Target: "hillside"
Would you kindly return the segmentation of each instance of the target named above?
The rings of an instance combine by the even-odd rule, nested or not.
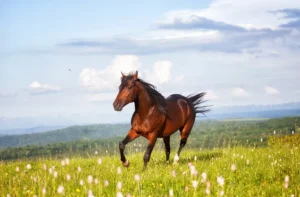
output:
[[[45,157],[62,156],[67,155],[71,156],[74,155],[87,156],[96,152],[100,154],[114,154],[118,149],[118,144],[121,139],[125,137],[129,125],[100,125],[76,126],[56,131],[29,135],[25,135],[7,136],[0,138],[1,145],[4,146],[0,150],[1,160],[7,160],[24,158]],[[279,136],[295,134],[299,134],[300,117],[290,117],[286,118],[263,120],[257,119],[251,120],[236,120],[216,121],[198,120],[195,125],[189,138],[186,148],[207,149],[238,146],[251,147],[263,147],[267,146],[267,139],[271,136]],[[139,150],[144,149],[147,144],[147,140],[142,137],[127,145],[127,150]],[[179,132],[171,136],[171,146],[172,150],[177,149],[179,144],[180,139]],[[8,145],[16,142],[31,142],[32,145],[21,146],[17,148],[5,148],[4,143]],[[156,144],[155,149],[164,149],[163,141],[159,139]]]
[[[42,145],[54,143],[61,142],[73,141],[81,139],[87,139],[108,138],[123,135],[127,132],[129,128],[129,124],[118,124],[114,125],[108,124],[94,124],[96,125],[78,126],[73,126],[66,128],[47,132],[30,134],[18,135],[12,135],[4,136],[0,137],[0,148],[9,147],[23,146],[31,144],[37,144]]]

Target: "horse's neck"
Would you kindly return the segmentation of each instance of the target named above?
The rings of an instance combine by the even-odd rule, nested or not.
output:
[[[153,107],[153,103],[150,97],[146,91],[144,90],[142,90],[138,95],[137,100],[135,102],[135,109],[138,114],[143,118],[146,118],[150,109]]]

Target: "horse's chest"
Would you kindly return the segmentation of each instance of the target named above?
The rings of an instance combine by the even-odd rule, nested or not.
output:
[[[148,118],[142,119],[138,116],[136,116],[133,122],[132,126],[134,130],[138,133],[142,135],[146,135],[152,132],[159,130],[161,126],[161,121],[159,120],[153,121],[153,119],[152,118]]]

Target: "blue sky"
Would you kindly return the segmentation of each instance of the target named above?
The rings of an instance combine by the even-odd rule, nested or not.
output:
[[[229,105],[264,104],[275,104],[300,101],[299,79],[300,75],[300,2],[289,0],[284,2],[279,0],[242,2],[237,0],[191,1],[74,1],[0,1],[0,116],[3,120],[17,118],[60,117],[80,123],[91,122],[112,122],[129,120],[133,109],[131,104],[121,113],[113,111],[112,102],[117,93],[120,71],[127,72],[138,69],[141,77],[156,85],[159,91],[167,96],[172,93],[188,94],[206,90],[209,103],[217,107]]]

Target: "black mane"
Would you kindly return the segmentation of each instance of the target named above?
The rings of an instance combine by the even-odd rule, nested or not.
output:
[[[165,97],[159,92],[157,91],[155,86],[139,78],[136,80],[141,83],[145,89],[151,99],[162,113],[166,115],[167,115],[168,108],[167,107],[167,101]],[[121,90],[127,83],[127,82],[133,79],[134,75],[133,73],[129,73],[128,75],[123,77],[121,85],[119,87]]]

